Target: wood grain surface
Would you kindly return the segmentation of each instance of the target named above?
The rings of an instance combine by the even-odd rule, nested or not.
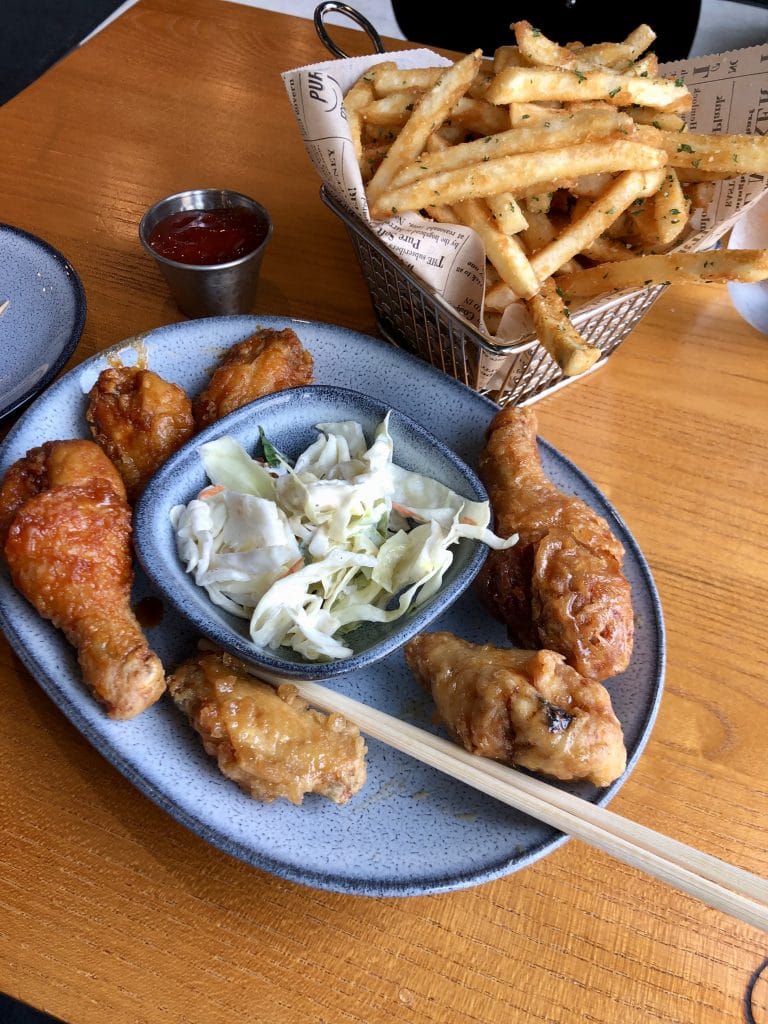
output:
[[[743,1020],[746,986],[766,955],[766,937],[574,841],[514,876],[454,894],[406,899],[366,899],[312,891],[248,868],[190,834],[145,798],[95,752],[40,690],[0,637],[0,831],[0,988],[73,1024],[221,1024],[225,1022],[471,1024],[478,1022],[733,1022]],[[739,319],[724,288],[672,287],[603,369],[537,404],[541,433],[586,472],[617,506],[647,556],[660,591],[669,634],[666,691],[650,743],[611,809],[761,874],[768,873],[766,622],[768,555],[768,341]],[[128,336],[181,318],[137,240],[137,223],[150,202],[180,189],[210,185],[239,189],[261,200],[273,213],[276,233],[264,263],[255,311],[325,320],[375,334],[374,315],[344,230],[318,199],[318,181],[304,152],[278,72],[326,57],[309,22],[213,0],[144,0],[1,109],[0,219],[44,237],[72,259],[89,298],[86,330],[70,365]],[[755,1021],[768,1022],[763,986],[756,988]],[[337,37],[364,50],[362,34],[338,30]]]

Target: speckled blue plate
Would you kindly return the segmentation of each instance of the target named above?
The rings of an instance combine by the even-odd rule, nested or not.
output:
[[[4,570],[0,578],[0,622],[15,650],[41,685],[79,730],[145,794],[205,840],[254,866],[307,885],[349,893],[376,895],[410,895],[446,891],[485,882],[530,864],[564,841],[563,835],[374,741],[369,741],[369,777],[365,788],[343,808],[313,796],[300,808],[284,803],[259,805],[219,773],[185,720],[167,697],[134,721],[111,722],[82,687],[74,655],[62,636],[36,614],[11,585]],[[85,396],[109,358],[119,353],[126,363],[145,353],[151,368],[194,393],[202,387],[222,350],[259,327],[293,327],[314,358],[317,381],[367,393],[405,412],[474,466],[495,406],[452,379],[381,341],[330,325],[277,318],[245,316],[175,323],[100,354],[61,378],[25,413],[0,449],[0,472],[35,445],[49,439],[87,435],[84,424]],[[608,520],[626,548],[625,571],[632,585],[636,624],[635,650],[628,670],[609,684],[615,709],[624,728],[631,771],[650,733],[663,684],[664,634],[660,605],[648,567],[632,536],[603,496],[577,468],[550,446],[541,441],[542,458],[548,474],[564,490],[579,495]],[[426,729],[431,729],[432,704],[410,676],[399,651],[370,666],[333,680],[334,688]],[[450,630],[474,642],[506,643],[504,628],[490,620],[469,589],[431,628]],[[168,607],[160,625],[146,632],[168,669],[195,650],[197,634],[187,621]],[[595,802],[606,803],[621,781],[603,791],[582,783],[564,787]],[[151,591],[142,573],[137,574],[136,600]]]
[[[61,369],[77,345],[84,327],[86,307],[84,291],[77,273],[63,255],[46,242],[15,227],[0,224],[0,304],[9,301],[8,307],[0,317],[0,420],[17,409],[50,382]]]
[[[370,444],[377,426],[389,412],[389,429],[393,442],[395,463],[405,469],[432,477],[470,500],[485,501],[488,495],[478,477],[450,448],[392,405],[349,389],[319,384],[271,394],[233,413],[207,428],[171,457],[145,489],[134,516],[134,541],[139,560],[159,594],[185,616],[200,632],[235,655],[259,667],[267,676],[319,681],[361,670],[390,654],[428,626],[464,592],[482,567],[488,548],[465,538],[452,548],[453,560],[437,593],[412,613],[388,623],[367,623],[346,634],[343,641],[353,650],[350,658],[310,662],[289,647],[272,650],[254,645],[249,636],[247,620],[235,617],[213,603],[184,568],[178,556],[169,512],[175,505],[185,505],[209,483],[199,453],[200,445],[220,437],[231,437],[252,454],[259,448],[260,428],[281,453],[292,462],[317,439],[316,424],[350,420],[360,423]]]

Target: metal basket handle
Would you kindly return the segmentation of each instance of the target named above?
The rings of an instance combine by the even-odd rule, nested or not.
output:
[[[346,58],[350,56],[334,42],[327,31],[324,21],[325,14],[336,12],[343,15],[358,24],[366,33],[373,44],[376,53],[382,54],[386,51],[378,32],[369,20],[362,14],[354,8],[345,3],[334,0],[324,0],[314,10],[314,23],[318,36],[327,49],[335,56],[341,58]]]

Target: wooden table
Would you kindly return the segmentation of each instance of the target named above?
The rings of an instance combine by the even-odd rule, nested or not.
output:
[[[29,677],[2,640],[1,794],[0,989],[75,1024],[215,1024],[226,1021],[458,1024],[505,1021],[742,1021],[746,987],[767,953],[764,936],[572,840],[528,870],[475,889],[434,897],[372,900],[318,892],[262,874],[205,844],[144,798],[83,739]],[[666,691],[653,735],[637,767],[612,804],[616,811],[763,875],[768,873],[768,807],[766,803],[766,691],[768,342],[739,319],[723,288],[672,288],[603,370],[538,404],[541,433],[577,463],[614,501],[651,563],[669,627]],[[70,365],[127,336],[180,318],[137,241],[137,220],[154,199],[189,186],[224,185],[257,196],[273,213],[276,233],[263,269],[257,311],[324,320],[375,333],[369,300],[342,227],[318,200],[318,182],[303,150],[278,72],[325,57],[310,22],[212,0],[144,0],[1,110],[0,218],[48,239],[67,254],[82,275],[88,299],[87,329]],[[765,987],[754,998],[755,1021],[768,1021]]]

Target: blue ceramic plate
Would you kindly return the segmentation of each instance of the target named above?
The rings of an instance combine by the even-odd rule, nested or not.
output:
[[[255,646],[249,638],[247,620],[235,617],[214,604],[184,568],[178,556],[169,512],[175,505],[185,505],[209,483],[198,451],[201,444],[222,437],[233,437],[252,455],[259,445],[260,427],[277,449],[292,462],[317,439],[316,424],[352,420],[360,423],[369,443],[378,424],[390,413],[389,429],[394,445],[394,462],[402,467],[434,478],[470,500],[487,501],[487,493],[474,472],[445,445],[409,417],[381,401],[344,388],[314,385],[271,394],[237,411],[204,430],[167,461],[147,487],[134,516],[134,541],[141,564],[158,592],[206,636],[235,655],[260,667],[265,673],[298,679],[319,681],[363,669],[391,653],[427,627],[463,593],[480,570],[488,550],[484,545],[465,539],[452,549],[454,558],[438,593],[412,613],[390,623],[367,623],[345,635],[344,642],[354,651],[352,657],[321,662],[309,661],[288,647],[275,651]]]
[[[82,733],[145,794],[204,839],[244,861],[285,878],[321,888],[367,895],[410,895],[452,890],[490,880],[529,864],[565,841],[561,834],[374,741],[369,741],[369,777],[365,788],[343,808],[310,796],[299,809],[283,802],[265,806],[252,800],[218,772],[181,714],[167,697],[132,722],[111,722],[82,687],[74,655],[59,633],[41,619],[12,587],[6,575],[0,575],[0,621],[12,645],[44,689]],[[117,353],[127,364],[145,353],[150,367],[193,393],[203,386],[224,348],[248,336],[256,327],[293,327],[314,358],[316,381],[367,393],[411,416],[473,467],[496,406],[422,362],[378,340],[333,326],[269,317],[232,317],[175,323],[100,354],[61,378],[26,412],[0,449],[0,472],[35,445],[49,439],[87,435],[84,425],[85,396],[99,373]],[[542,441],[542,461],[553,480],[566,491],[577,494],[607,519],[626,548],[625,571],[632,585],[636,624],[635,649],[629,670],[609,683],[614,706],[624,729],[631,770],[648,738],[662,690],[664,655],[663,623],[657,594],[645,560],[630,533],[601,493],[563,456]],[[334,679],[334,688],[426,729],[431,729],[432,702],[413,681],[399,651],[362,670]],[[506,643],[505,630],[486,616],[469,589],[432,627],[452,631],[474,642]],[[159,625],[146,632],[169,670],[194,650],[198,632],[170,607]],[[564,787],[593,801],[606,803],[622,780],[603,791],[582,783]],[[152,590],[141,572],[134,587],[137,601]]]
[[[62,368],[78,343],[84,326],[86,306],[83,288],[77,273],[63,255],[47,243],[17,228],[0,224],[0,305],[9,299],[9,305],[0,318],[0,349],[3,355],[0,364],[0,420],[17,409],[49,383]]]

